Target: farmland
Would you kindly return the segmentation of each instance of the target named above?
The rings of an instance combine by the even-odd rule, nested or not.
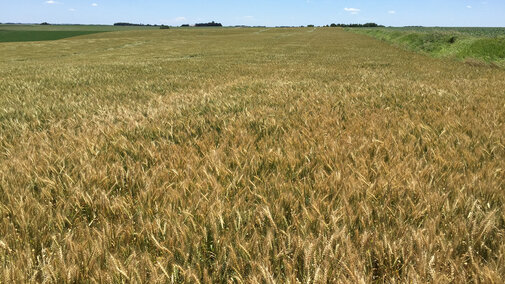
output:
[[[489,63],[496,66],[505,67],[505,28],[459,28],[425,27],[413,27],[395,28],[389,27],[387,28],[347,29],[350,31],[369,35],[404,48],[420,52],[437,57],[443,57],[457,59],[466,61],[470,63]]]
[[[209,28],[191,29],[109,31],[54,41],[0,43],[0,282],[225,282],[248,283],[407,282],[416,283],[504,282],[505,269],[505,69],[422,55],[363,35],[332,28]]]
[[[116,26],[94,25],[40,25],[0,24],[0,42],[12,42],[35,41],[55,40],[72,37],[97,33],[115,31],[140,30],[156,29],[154,27],[138,26],[132,26],[120,27]]]

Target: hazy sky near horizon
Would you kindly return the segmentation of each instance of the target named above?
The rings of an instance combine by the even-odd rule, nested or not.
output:
[[[0,0],[0,22],[33,23],[45,22],[56,23],[96,24],[111,24],[115,22],[130,22],[134,23],[178,25],[212,21],[220,22],[224,25],[264,25],[268,26],[287,25],[323,25],[333,23],[358,23],[373,22],[390,26],[420,25],[427,26],[505,26],[505,0],[410,0],[302,0],[257,0],[253,1],[229,0],[188,0],[182,1],[168,0],[164,1],[160,0]]]

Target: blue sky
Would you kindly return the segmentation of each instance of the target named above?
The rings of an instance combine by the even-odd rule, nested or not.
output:
[[[228,25],[305,25],[309,24],[322,25],[333,23],[356,23],[375,22],[381,24],[395,26],[413,25],[434,26],[498,26],[505,27],[505,0],[402,0],[270,0],[243,1],[239,0],[186,0],[182,1],[168,0],[164,1],[160,0],[0,0],[0,22],[12,22],[35,23],[46,21],[52,23],[109,24],[122,21],[135,23],[180,25],[213,20]]]

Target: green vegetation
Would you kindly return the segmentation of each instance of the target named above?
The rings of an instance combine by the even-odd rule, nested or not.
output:
[[[208,28],[202,29],[138,30],[92,34],[55,41],[0,43],[0,283],[504,283],[505,275],[505,70],[430,57],[338,28]]]
[[[146,30],[159,28],[160,27],[137,26],[120,27],[116,26],[94,25],[0,25],[0,42],[12,42],[35,41],[44,41],[55,40],[77,36],[85,35],[104,32],[115,31],[140,30]]]
[[[12,42],[35,41],[40,41],[55,40],[77,36],[90,34],[94,33],[98,33],[101,31],[10,31],[4,31],[0,30],[0,42]]]
[[[102,25],[38,25],[16,24],[0,24],[0,30],[30,31],[92,31],[96,32],[117,31],[142,30],[153,30],[157,28],[153,26],[124,26]]]
[[[427,53],[436,57],[450,57],[462,60],[465,59],[474,59],[505,66],[505,28],[434,28],[408,27],[406,28],[385,28],[363,29],[347,29],[353,32],[366,34],[385,41],[413,50]]]
[[[432,33],[457,35],[479,37],[494,37],[505,36],[505,28],[497,27],[388,27],[387,30],[395,31],[410,32]]]

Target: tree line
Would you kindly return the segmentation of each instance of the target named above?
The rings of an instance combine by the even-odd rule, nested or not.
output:
[[[383,25],[379,25],[375,23],[356,24],[338,24],[333,23],[325,27],[350,27],[354,28],[369,27],[384,27]]]
[[[114,23],[114,26],[160,26],[158,25],[144,24],[140,24],[124,22],[117,22],[119,23]]]

